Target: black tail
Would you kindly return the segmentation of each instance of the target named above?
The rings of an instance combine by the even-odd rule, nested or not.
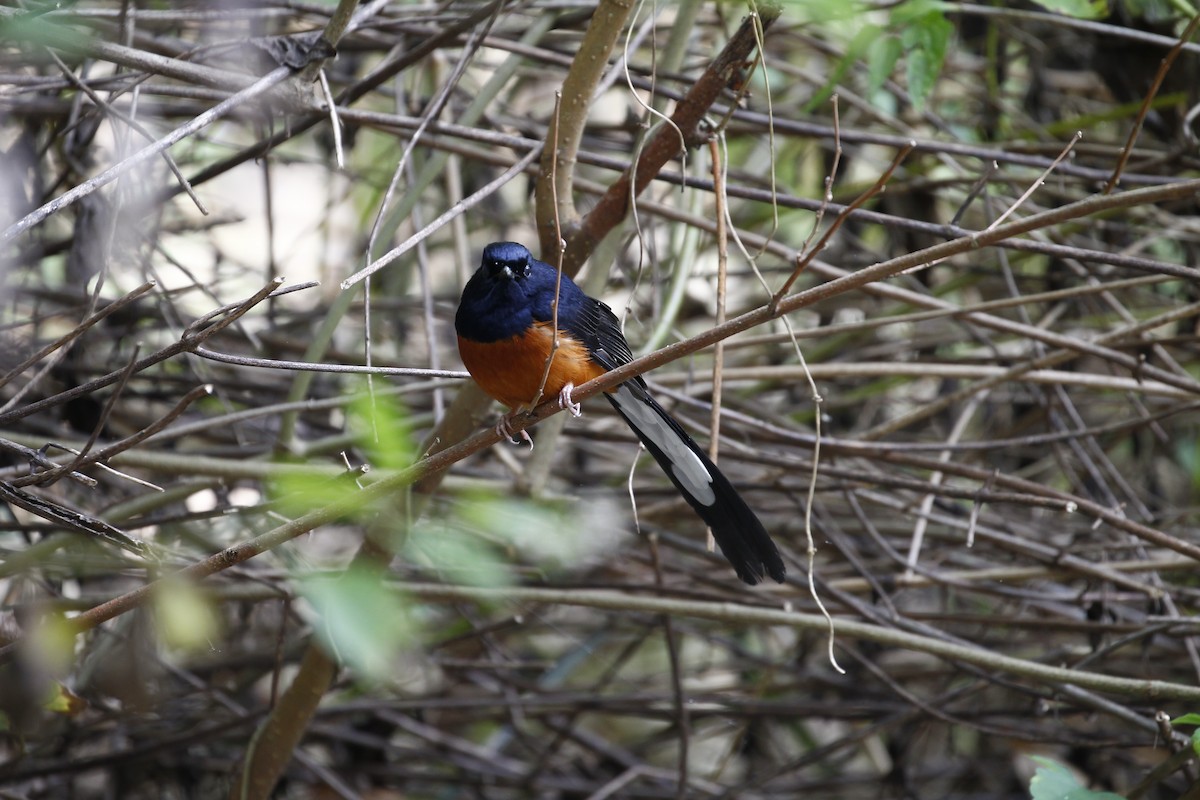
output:
[[[750,585],[758,584],[766,574],[781,584],[785,579],[786,569],[779,550],[755,514],[728,480],[684,430],[650,395],[640,382],[630,381],[620,386],[615,393],[605,395],[644,444],[689,504],[712,530],[715,540],[741,580]]]

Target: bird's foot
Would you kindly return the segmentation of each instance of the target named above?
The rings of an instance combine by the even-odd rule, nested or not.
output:
[[[523,441],[529,444],[531,451],[534,449],[534,443],[532,438],[528,432],[524,429],[516,431],[513,430],[512,423],[515,417],[520,412],[514,411],[501,417],[494,428],[496,432],[512,443],[518,445]]]
[[[581,416],[581,404],[572,400],[572,393],[575,388],[573,384],[568,382],[564,386],[559,394],[559,408],[569,411],[573,417],[577,418]]]

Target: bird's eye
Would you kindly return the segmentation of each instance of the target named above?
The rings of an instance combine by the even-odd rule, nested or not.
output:
[[[523,276],[528,278],[531,274],[532,270],[530,263],[526,262],[523,269]]]

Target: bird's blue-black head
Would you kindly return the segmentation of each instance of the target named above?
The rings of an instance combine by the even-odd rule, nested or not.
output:
[[[504,340],[523,333],[535,322],[552,320],[553,316],[552,306],[558,281],[557,269],[533,257],[525,246],[512,242],[495,242],[484,247],[480,266],[465,286],[455,320],[456,333],[463,338],[477,342],[490,342]],[[560,291],[560,316],[565,307],[581,301],[585,296],[569,277],[564,275]]]

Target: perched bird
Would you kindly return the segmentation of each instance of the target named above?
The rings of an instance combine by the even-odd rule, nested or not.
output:
[[[633,359],[616,317],[607,305],[586,295],[567,275],[560,280],[556,268],[534,258],[526,247],[510,241],[486,245],[481,265],[464,288],[455,321],[460,356],[468,371],[486,393],[511,409],[496,428],[511,439],[511,415],[532,404],[540,391],[546,397],[558,396],[560,405],[578,417],[580,407],[570,398],[573,388]],[[780,552],[753,511],[726,478],[684,430],[650,395],[645,381],[638,376],[609,391],[605,397],[638,436],[689,504],[712,530],[721,551],[744,582],[754,585],[767,575],[782,583],[787,572]],[[554,300],[559,297],[557,315],[559,346],[547,373],[546,365],[554,338]]]

